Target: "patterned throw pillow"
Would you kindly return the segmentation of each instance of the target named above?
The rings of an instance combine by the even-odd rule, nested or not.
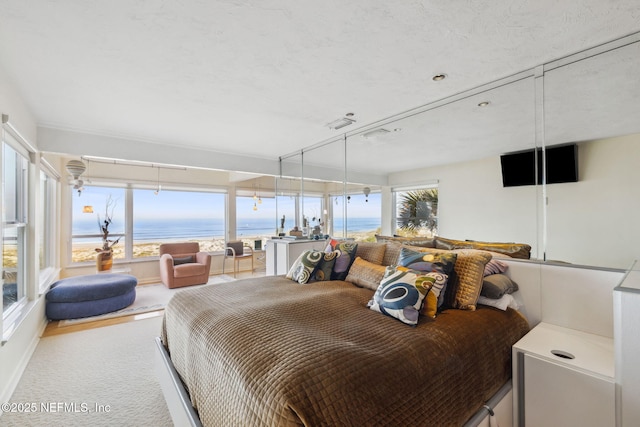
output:
[[[410,271],[405,271],[399,270],[394,267],[387,267],[386,273],[374,295],[368,304],[371,309],[397,319],[406,324],[415,325],[418,323],[419,315],[424,299],[430,291],[434,283],[428,278]]]
[[[444,303],[444,299],[448,278],[454,270],[457,254],[453,253],[440,253],[422,252],[414,251],[408,248],[403,247],[401,249],[398,261],[398,265],[422,272],[429,272],[440,273],[444,281],[441,292],[438,293],[438,308]]]
[[[419,271],[430,272],[439,272],[449,275],[454,269],[457,257],[457,254],[449,252],[436,253],[430,252],[415,251],[405,247],[401,248],[398,264],[399,265]]]
[[[402,271],[410,271],[432,283],[431,289],[424,299],[421,313],[431,318],[435,318],[442,298],[447,284],[448,276],[442,273],[436,272],[430,272],[426,273],[408,269],[405,267],[399,266],[395,269]]]
[[[285,277],[301,284],[305,284],[308,283],[312,276],[312,274],[323,257],[324,253],[320,251],[313,250],[309,250],[302,253],[294,263]]]
[[[357,242],[351,241],[344,242],[338,242],[333,249],[338,253],[331,275],[331,280],[345,280],[348,274],[349,269],[355,258],[358,246]]]
[[[315,280],[322,281],[326,281],[331,280],[331,273],[335,264],[335,262],[339,253],[335,251],[329,252],[323,252],[322,257],[315,271],[314,276]]]

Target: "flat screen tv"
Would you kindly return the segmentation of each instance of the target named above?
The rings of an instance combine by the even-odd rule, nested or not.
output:
[[[577,182],[579,177],[578,174],[578,148],[576,144],[569,144],[550,147],[545,148],[546,160],[546,183],[549,184],[573,182]],[[542,182],[542,177],[539,177],[539,182]]]
[[[505,154],[501,156],[501,163],[503,186],[508,187],[534,185],[536,181],[535,166],[535,150],[527,150],[527,151]]]
[[[508,187],[542,184],[542,149],[536,149],[506,154],[501,156],[501,162],[503,186]],[[547,184],[574,182],[578,182],[578,148],[576,144],[567,144],[549,147],[545,148],[546,160],[546,180]],[[538,166],[538,173],[536,177],[534,159],[537,154]]]

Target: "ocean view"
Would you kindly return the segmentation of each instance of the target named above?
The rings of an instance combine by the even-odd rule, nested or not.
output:
[[[149,242],[185,238],[224,238],[224,221],[220,219],[210,219],[192,218],[187,220],[179,219],[163,219],[141,220],[135,221],[133,233],[135,241],[145,241]],[[274,219],[244,218],[238,218],[236,231],[238,238],[275,235],[276,229],[280,222]],[[375,218],[349,218],[347,222],[347,232],[372,232],[380,228],[380,220]],[[73,224],[73,236],[99,234],[98,223],[94,221],[78,221]],[[124,226],[116,220],[109,229],[112,234],[124,233]],[[100,242],[99,236],[90,238],[74,239],[78,243]],[[342,219],[338,219],[334,225],[335,232],[341,232],[343,225]],[[286,220],[285,225],[285,231],[289,231],[294,225],[293,220]]]

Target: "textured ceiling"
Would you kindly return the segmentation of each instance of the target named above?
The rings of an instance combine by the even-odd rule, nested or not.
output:
[[[341,134],[324,126],[348,112],[355,112],[355,128],[430,103],[640,30],[640,8],[637,1],[582,0],[578,1],[412,1],[406,0],[306,1],[188,0],[182,1],[0,0],[0,62],[36,117],[37,125],[273,159]],[[504,152],[533,141],[533,79],[524,80],[507,89],[496,89],[491,117],[483,117],[481,112],[465,110],[462,104],[447,104],[427,120],[407,119],[392,136],[393,145],[355,136],[354,148],[365,165],[383,167],[389,173],[401,166],[390,161],[397,149],[410,152],[425,146],[442,148],[435,160],[404,159],[404,167],[443,163],[472,155],[471,145],[478,152]],[[447,73],[445,81],[433,82],[430,78],[436,73]],[[499,130],[505,120],[517,126]]]

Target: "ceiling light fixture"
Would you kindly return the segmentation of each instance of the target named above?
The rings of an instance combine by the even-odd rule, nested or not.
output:
[[[80,160],[70,160],[66,165],[67,171],[72,175],[74,182],[74,187],[73,185],[74,190],[77,190],[79,197],[83,189],[83,181],[80,177],[86,170],[85,164]]]
[[[388,130],[384,128],[379,128],[369,131],[368,131],[362,134],[362,137],[367,138],[372,138],[384,135],[391,132],[391,131]]]
[[[158,166],[157,179],[157,188],[154,192],[154,196],[155,194],[156,196],[160,193],[161,189],[160,178],[160,169]]]
[[[368,197],[371,191],[370,187],[364,187],[363,190],[363,192],[365,196],[365,202],[368,202]]]
[[[436,81],[441,81],[445,79],[447,76],[446,74],[442,73],[441,74],[437,74],[432,77],[432,80],[438,82]]]
[[[489,105],[491,103],[488,101],[485,101],[478,103],[478,106],[481,107],[485,107]]]

